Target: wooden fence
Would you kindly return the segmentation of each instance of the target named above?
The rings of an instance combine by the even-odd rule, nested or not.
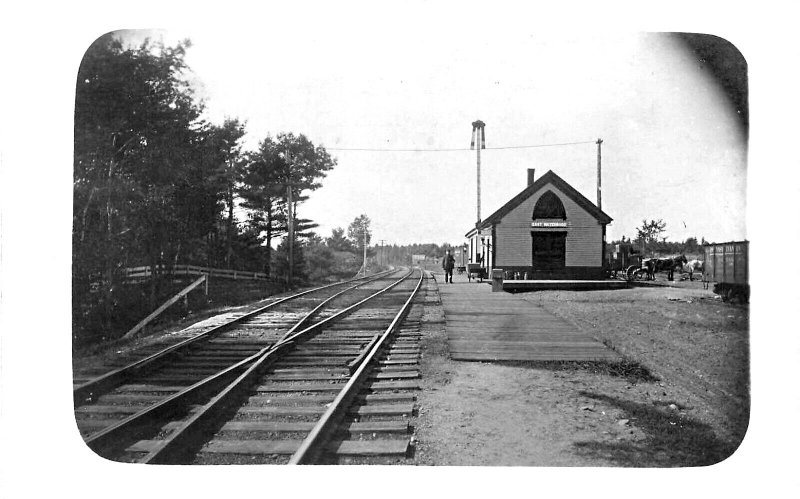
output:
[[[259,272],[212,268],[189,265],[176,265],[170,269],[165,267],[161,267],[157,269],[159,275],[182,276],[203,276],[224,278],[238,280],[270,280],[266,273]],[[140,266],[142,267],[126,268],[126,280],[135,282],[147,280],[154,274],[151,266]]]

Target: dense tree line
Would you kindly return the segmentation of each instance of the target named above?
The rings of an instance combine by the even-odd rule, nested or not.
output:
[[[377,258],[380,262],[384,262],[389,265],[410,265],[412,262],[412,255],[424,255],[430,259],[442,257],[448,249],[453,250],[458,248],[446,243],[439,244],[433,243],[413,243],[415,244],[397,245],[396,244],[373,247]]]
[[[624,236],[619,240],[611,241],[607,249],[609,251],[613,251],[613,246],[620,243],[631,245],[634,251],[646,256],[671,255],[685,254],[686,255],[698,255],[702,253],[702,245],[707,243],[704,237],[700,242],[694,237],[690,237],[683,241],[667,241],[667,237],[662,235],[666,232],[666,223],[662,220],[645,220],[642,221],[642,225],[636,229],[636,237],[631,239]]]
[[[285,273],[288,262],[283,242],[273,253],[273,243],[288,233],[287,218],[320,185],[320,181],[337,163],[325,150],[301,134],[284,133],[261,140],[256,151],[241,150],[246,124],[230,117],[220,125],[202,119],[204,104],[194,96],[184,55],[191,44],[186,40],[171,48],[146,41],[139,46],[127,47],[111,34],[99,38],[85,53],[76,80],[73,207],[73,316],[80,327],[108,328],[125,300],[125,268],[148,265],[160,273],[147,284],[148,308],[154,308],[172,267],[183,264],[262,271],[279,280]],[[293,227],[298,246],[294,263],[301,278],[308,277],[307,263],[325,256],[315,255],[303,258],[303,249],[320,239],[311,231],[316,225],[310,220],[298,219]],[[318,278],[325,271],[315,269]]]

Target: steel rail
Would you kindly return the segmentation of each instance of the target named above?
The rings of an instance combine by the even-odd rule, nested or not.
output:
[[[85,443],[98,454],[112,453],[120,447],[126,446],[140,435],[148,430],[152,431],[152,427],[166,417],[187,412],[186,405],[191,401],[205,397],[226,383],[230,383],[230,379],[237,375],[250,364],[259,361],[260,357],[274,356],[292,345],[294,341],[336,320],[360,307],[367,301],[389,290],[408,277],[410,273],[399,280],[375,294],[293,335],[291,339],[285,339],[263,348],[258,352],[217,373],[165,398],[159,402],[125,418],[114,424],[90,436]]]
[[[73,389],[73,402],[76,407],[91,401],[100,395],[109,391],[123,383],[127,379],[138,374],[145,369],[153,367],[157,363],[172,354],[176,354],[216,335],[239,323],[251,318],[281,304],[314,292],[360,280],[366,280],[365,276],[315,288],[283,298],[210,329],[130,364],[97,377],[78,386]],[[365,283],[370,282],[394,271],[391,270],[369,276]]]
[[[347,288],[333,295],[322,302],[309,312],[282,336],[281,341],[293,335],[298,330],[307,324],[314,315],[326,305],[335,299],[347,292],[378,279],[373,279]]]
[[[124,445],[125,441],[123,437],[126,433],[131,439],[140,431],[167,415],[176,412],[184,405],[195,398],[200,398],[220,385],[227,382],[250,364],[266,353],[278,347],[278,343],[287,343],[282,341],[267,345],[255,353],[175,393],[158,402],[139,411],[91,435],[85,442],[90,448],[99,453],[104,450],[108,450],[111,444]],[[370,276],[372,278],[347,289],[350,290],[377,280],[386,273]],[[339,314],[335,314],[328,319],[334,319]],[[343,294],[338,292],[334,297]]]
[[[369,352],[360,361],[357,368],[348,381],[303,441],[297,451],[293,454],[288,463],[292,465],[301,464],[310,464],[324,452],[324,447],[328,442],[336,427],[357,395],[368,373],[369,366],[376,360],[379,353],[388,342],[388,338],[393,334],[407,315],[424,279],[424,273],[420,268],[420,277],[416,286],[390,325],[382,335],[378,335],[370,344]]]
[[[375,298],[389,291],[404,281],[414,273],[411,269],[407,274],[379,291],[327,318],[274,344],[270,350],[262,355],[243,373],[209,401],[187,420],[183,423],[138,462],[146,464],[166,464],[179,462],[196,450],[197,446],[202,444],[202,436],[207,428],[220,423],[220,415],[231,408],[237,408],[246,391],[257,378],[263,375],[265,370],[281,356],[294,348],[295,344],[340,318],[353,312]]]
[[[240,361],[235,364],[197,382],[136,413],[129,416],[93,434],[85,440],[86,445],[98,454],[110,453],[119,447],[125,446],[163,418],[177,414],[193,400],[198,399],[225,383],[273,347],[270,345],[247,358]]]
[[[97,449],[110,434],[134,427],[146,418],[154,419],[164,411],[161,405],[177,404],[201,393],[203,389],[211,389],[234,375],[248,364],[256,360],[271,349],[275,343],[270,343],[255,353],[215,373],[200,380],[168,397],[120,421],[91,435],[86,441],[90,448]],[[327,298],[303,317],[283,336],[281,340],[289,336],[303,325],[319,310],[336,298],[347,292],[364,285],[375,281],[382,277],[383,273],[377,277],[373,275],[370,279],[349,287]]]

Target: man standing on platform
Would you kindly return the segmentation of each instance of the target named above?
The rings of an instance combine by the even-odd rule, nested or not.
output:
[[[447,250],[445,255],[442,261],[442,266],[445,272],[445,282],[452,283],[453,270],[455,265],[455,261],[454,257],[450,254],[450,250]],[[449,275],[449,280],[447,279]]]

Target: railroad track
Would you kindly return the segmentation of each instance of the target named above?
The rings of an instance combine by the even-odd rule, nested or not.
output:
[[[78,379],[73,391],[77,422],[82,435],[88,436],[152,405],[171,395],[202,381],[274,344],[286,335],[325,317],[363,298],[368,292],[358,288],[388,277],[386,272],[364,279],[357,279],[311,289],[272,302],[246,314],[239,314],[189,337],[173,339],[173,343],[143,350],[136,356],[128,356],[130,362],[90,379]],[[148,387],[149,391],[143,392],[141,387]]]
[[[401,277],[385,276],[348,291],[351,304],[356,294],[365,297],[350,305],[316,310],[318,322],[300,321],[251,355],[221,370],[221,365],[188,363],[183,368],[199,369],[204,378],[190,385],[173,386],[175,371],[168,376],[121,386],[97,399],[116,396],[121,404],[142,401],[150,405],[85,436],[87,444],[99,454],[110,459],[127,462],[216,464],[253,463],[356,463],[407,457],[412,447],[408,421],[413,412],[418,373],[419,307],[411,306],[424,278],[411,278],[412,271]],[[237,354],[250,353],[252,345],[226,337],[225,346]]]

